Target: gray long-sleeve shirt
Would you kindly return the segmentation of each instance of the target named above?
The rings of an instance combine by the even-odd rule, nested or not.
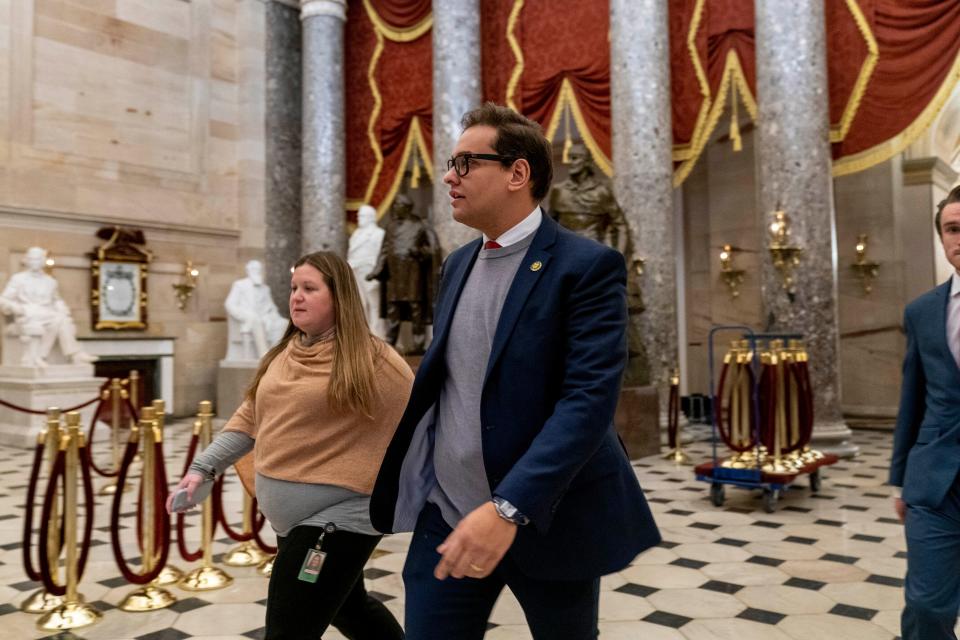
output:
[[[295,526],[322,526],[330,522],[335,523],[338,529],[369,535],[379,535],[370,522],[369,509],[369,497],[345,488],[332,485],[292,482],[273,478],[256,473],[256,497],[261,510],[278,536],[286,536]],[[253,449],[256,440],[235,430],[219,433],[208,447],[194,459],[189,469],[211,480]]]

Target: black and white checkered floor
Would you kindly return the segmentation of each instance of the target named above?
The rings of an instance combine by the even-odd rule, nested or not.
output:
[[[638,557],[628,569],[603,579],[600,607],[601,640],[812,639],[849,640],[891,639],[898,635],[905,561],[905,545],[901,526],[894,518],[885,481],[892,437],[888,432],[855,431],[854,440],[862,454],[825,470],[821,494],[811,495],[802,476],[781,499],[774,514],[764,513],[759,493],[728,487],[723,508],[711,506],[706,485],[694,479],[691,467],[677,467],[654,456],[636,462],[636,469],[663,533],[664,543]],[[180,600],[170,608],[148,613],[127,613],[115,607],[133,588],[120,577],[109,548],[108,499],[99,498],[94,546],[79,591],[105,615],[97,625],[58,635],[36,630],[36,616],[18,611],[19,604],[39,586],[25,579],[21,561],[22,517],[30,457],[24,450],[0,447],[0,638],[61,638],[165,640],[188,638],[211,640],[262,638],[267,581],[252,568],[225,568],[236,580],[226,589],[196,593],[170,588]],[[367,586],[402,620],[404,597],[400,575],[409,536],[385,537],[365,571]],[[521,609],[506,591],[493,612],[488,639],[529,638]],[[170,480],[179,479],[188,431],[187,422],[168,426],[166,451]],[[239,513],[240,486],[235,480],[228,485],[227,510]],[[700,441],[687,449],[697,462],[709,459],[709,444]],[[234,545],[221,537],[213,549],[217,555]],[[187,534],[195,541],[200,537],[197,515]],[[171,563],[186,570],[197,564],[181,562],[172,549]],[[333,630],[324,635],[329,640],[340,640],[344,637]]]

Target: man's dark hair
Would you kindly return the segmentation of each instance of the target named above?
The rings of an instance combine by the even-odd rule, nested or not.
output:
[[[540,125],[507,107],[488,102],[482,106],[466,113],[460,122],[464,130],[476,126],[491,126],[497,130],[496,138],[492,145],[497,154],[507,156],[526,159],[530,166],[532,187],[531,194],[534,200],[541,201],[546,197],[552,182],[553,173],[551,145],[546,138]],[[509,166],[509,162],[503,164]]]
[[[935,218],[935,225],[938,236],[942,236],[941,227],[941,216],[943,211],[948,205],[960,202],[960,184],[951,190],[945,199],[938,203]]]

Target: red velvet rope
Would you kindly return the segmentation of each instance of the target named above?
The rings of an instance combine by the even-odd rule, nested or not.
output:
[[[115,469],[111,471],[102,469],[98,467],[93,457],[92,446],[96,425],[106,403],[106,400],[101,400],[92,418],[88,433],[87,441],[91,446],[86,446],[87,454],[87,460],[94,471],[99,475],[103,477],[117,477],[119,469]]]
[[[160,555],[153,569],[139,574],[132,570],[123,556],[119,536],[120,529],[119,522],[123,491],[115,492],[111,512],[111,539],[113,554],[123,577],[133,584],[146,584],[157,578],[167,563],[169,551],[170,520],[165,510],[161,507],[167,491],[162,448],[162,442],[157,442],[153,444],[157,463],[155,469],[154,498],[157,509],[154,525],[158,535],[155,539],[154,549],[144,550],[139,526],[137,536],[141,554],[155,554],[159,546]],[[128,442],[121,465],[118,480],[119,488],[124,485],[128,471],[137,451],[137,442]],[[138,512],[138,525],[141,519]]]
[[[726,446],[736,452],[743,452],[753,449],[756,445],[755,437],[756,421],[751,404],[745,408],[749,417],[748,421],[750,436],[747,445],[735,445],[732,440],[732,426],[730,422],[730,416],[724,413],[724,405],[725,389],[729,371],[731,367],[725,362],[722,368],[715,403],[715,407],[718,430]],[[736,364],[736,368],[744,367],[747,378],[747,383],[753,392],[754,376],[751,365],[745,364]],[[737,389],[733,389],[733,393],[738,393]]]
[[[771,364],[763,364],[759,393],[762,416],[760,438],[763,445],[772,453],[774,446],[777,399],[777,377],[776,366]]]
[[[45,444],[41,442],[36,445],[29,481],[25,506],[22,549],[22,557],[25,571],[29,579],[35,581],[41,581],[40,574],[33,564],[30,551],[33,535],[33,513],[37,487]],[[45,552],[42,541],[40,545],[40,553]]]
[[[196,552],[189,551],[186,546],[185,535],[185,526],[186,512],[181,512],[176,514],[177,547],[180,554],[184,560],[189,562],[197,560],[202,557],[202,543]],[[185,476],[188,471],[194,457],[198,443],[199,438],[198,434],[194,433],[189,443],[182,474],[180,475]]]
[[[47,410],[35,410],[10,403],[1,399],[0,400],[0,405],[4,406],[13,410],[34,415],[47,415]],[[81,404],[63,409],[60,410],[63,413],[82,409],[101,399],[99,393],[98,396],[88,401]]]
[[[84,452],[80,452],[80,464],[82,479],[82,486],[86,507],[86,512],[84,532],[80,544],[80,553],[77,566],[77,577],[78,581],[82,578],[89,554],[92,538],[95,502],[94,498],[92,480],[89,466],[86,462]],[[61,479],[66,483],[65,468],[66,451],[59,451],[48,483],[41,515],[40,541],[48,540],[49,534],[49,525],[53,505],[56,500],[57,483]],[[40,552],[40,577],[46,591],[52,595],[63,596],[66,592],[66,585],[57,585],[53,580],[48,554]]]
[[[229,524],[223,508],[223,494],[224,486],[223,477],[221,476],[216,485],[213,492],[214,510],[217,514],[219,523],[230,538],[237,542],[245,542],[253,539],[253,531],[248,533],[235,531]]]

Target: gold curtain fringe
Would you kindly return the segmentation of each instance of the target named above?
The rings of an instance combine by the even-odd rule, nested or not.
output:
[[[552,142],[556,135],[565,108],[569,108],[585,145],[590,152],[595,163],[608,177],[613,175],[613,168],[612,163],[597,143],[585,121],[576,98],[575,93],[569,79],[565,77],[561,82],[561,86],[557,102],[546,128],[546,138]]]
[[[849,156],[842,157],[833,163],[832,176],[837,177],[862,171],[887,160],[901,152],[913,142],[930,126],[950,97],[954,88],[960,79],[960,49],[958,49],[951,69],[945,77],[934,97],[913,122],[897,135],[873,147]]]
[[[674,188],[679,187],[689,175],[703,151],[710,136],[718,124],[726,106],[726,96],[730,96],[731,103],[736,104],[736,93],[738,93],[752,120],[756,123],[757,117],[757,104],[752,94],[737,53],[732,48],[727,54],[725,61],[723,74],[717,92],[721,99],[713,102],[704,127],[703,133],[691,148],[688,159],[684,160],[674,173],[673,182]]]
[[[507,87],[505,99],[506,105],[515,111],[521,113],[516,104],[515,99],[516,90],[524,69],[524,58],[522,50],[514,32],[517,24],[519,20],[519,16],[524,4],[524,0],[515,0],[509,16],[506,31],[506,38],[515,58],[515,64],[510,76]]]
[[[406,167],[412,153],[418,153],[423,160],[429,178],[433,181],[434,175],[431,154],[427,148],[418,116],[413,116],[411,119],[403,150],[396,174],[387,193],[377,207],[378,219],[382,217],[388,211],[402,184]]]
[[[432,27],[432,12],[419,22],[410,27],[402,28],[393,27],[383,20],[369,0],[363,0],[363,5],[365,10],[376,30],[389,40],[396,42],[409,42],[417,39],[429,31]]]
[[[856,24],[867,46],[868,54],[861,68],[850,97],[842,115],[839,126],[832,126],[830,132],[830,143],[842,142],[847,135],[866,92],[868,83],[878,62],[879,54],[878,45],[869,25],[856,0],[845,0],[848,9],[854,18]]]

